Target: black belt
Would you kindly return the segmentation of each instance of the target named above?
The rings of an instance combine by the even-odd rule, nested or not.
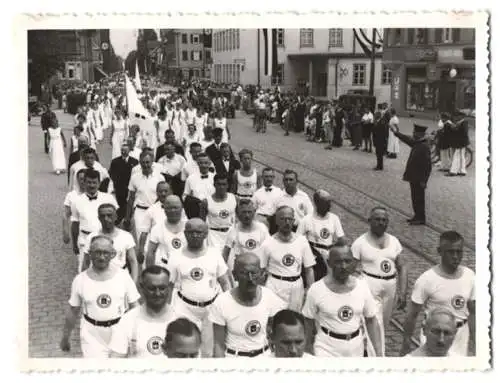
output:
[[[456,323],[456,327],[457,329],[460,328],[465,325],[468,321],[467,319],[460,321]]]
[[[346,340],[348,341],[356,337],[360,334],[360,329],[357,330],[352,333],[348,334],[339,334],[329,330],[325,327],[321,326],[322,331],[327,335],[333,338],[339,339],[342,340]]]
[[[136,209],[137,208],[144,210],[147,210],[148,208],[149,207],[139,206],[141,205],[136,205]]]
[[[269,349],[269,346],[264,346],[266,347],[257,350],[247,351],[238,351],[228,348],[226,350],[227,353],[233,355],[247,357],[253,357],[257,356],[261,354]]]
[[[309,241],[309,244],[314,247],[326,250],[330,250],[332,247],[332,245],[328,245],[320,244],[315,242]]]
[[[210,230],[221,232],[225,232],[229,231],[229,228],[210,228]]]
[[[217,295],[213,298],[211,300],[204,302],[199,302],[193,301],[186,297],[181,294],[181,292],[178,292],[178,296],[184,301],[189,304],[193,306],[200,307],[205,307],[209,305],[214,302],[217,297]]]
[[[363,271],[364,274],[373,278],[384,280],[390,280],[396,278],[396,274],[394,274],[390,276],[380,276],[376,275]]]
[[[88,235],[91,233],[90,231],[80,230],[83,234]]]
[[[92,324],[96,326],[103,327],[110,327],[116,324],[120,321],[121,317],[106,321],[98,321],[91,318],[85,314],[82,316],[86,319],[85,320]]]
[[[279,280],[287,281],[289,282],[293,282],[301,278],[301,276],[300,275],[296,276],[289,277],[285,276],[281,276],[270,273],[271,276]]]

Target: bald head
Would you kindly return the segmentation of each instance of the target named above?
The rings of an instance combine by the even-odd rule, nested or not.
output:
[[[346,257],[352,257],[352,252],[350,247],[348,246],[343,242],[335,245],[331,248],[329,254],[329,258],[332,259]]]
[[[319,189],[314,193],[313,198],[314,203],[316,212],[318,215],[323,217],[330,211],[332,199],[331,194],[326,191],[322,189]]]
[[[425,321],[424,326],[429,329],[433,327],[434,325],[439,324],[447,324],[452,328],[456,330],[456,319],[453,313],[449,310],[445,308],[439,307],[429,312]]]
[[[321,188],[314,193],[313,198],[314,202],[316,203],[319,201],[329,201],[332,199],[331,194]]]
[[[176,195],[168,195],[165,200],[165,204],[171,206],[182,206],[182,202],[180,198]],[[204,222],[200,220],[202,223]]]

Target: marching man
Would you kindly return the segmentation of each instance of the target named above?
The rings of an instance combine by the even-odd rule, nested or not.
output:
[[[242,149],[239,154],[241,168],[234,173],[232,183],[234,192],[238,197],[240,199],[251,199],[256,190],[262,185],[262,181],[256,169],[252,166],[253,152],[247,149]]]
[[[314,282],[314,274],[313,267],[315,264],[315,260],[305,236],[293,233],[292,228],[294,221],[294,212],[292,208],[284,206],[278,209],[276,216],[278,231],[276,234],[266,240],[262,246],[261,252],[261,266],[267,271],[268,275],[266,286],[287,303],[289,309],[296,311],[300,311],[302,307],[304,298],[304,286],[307,290]],[[305,287],[301,276],[302,266],[305,271]]]
[[[381,326],[382,340],[382,347],[385,351],[385,330],[389,325],[396,299],[396,291],[400,291],[397,295],[397,307],[400,311],[406,306],[407,280],[407,268],[401,255],[402,247],[398,239],[386,231],[389,221],[387,210],[382,207],[374,207],[371,212],[369,218],[370,230],[356,239],[351,248],[354,258],[358,260],[364,277],[368,284],[377,304],[378,311],[377,318]],[[368,350],[369,356],[372,351],[369,346]]]
[[[110,267],[110,261],[116,254],[113,245],[112,239],[107,236],[99,235],[94,237],[90,245],[89,253],[92,265],[90,268],[78,274],[72,282],[71,293],[60,346],[63,351],[70,351],[70,339],[71,333],[75,326],[80,310],[84,311],[80,331],[80,339],[81,347],[84,358],[109,358],[109,345],[113,328],[120,320],[127,309],[135,308],[140,297],[135,285],[128,272],[119,268]]]
[[[275,212],[275,206],[279,198],[282,196],[283,192],[280,188],[274,185],[275,173],[272,168],[265,168],[262,172],[262,179],[263,185],[253,194],[252,201],[256,209],[256,218],[267,225],[271,233],[274,233],[274,223],[272,219]]]
[[[274,315],[280,310],[285,308],[285,303],[275,294],[270,290],[260,285],[262,274],[259,257],[252,253],[242,253],[236,257],[233,273],[234,278],[237,282],[237,286],[219,296],[212,305],[209,312],[209,319],[213,323],[214,341],[214,357],[247,357],[270,356],[267,335],[267,329]]]
[[[322,279],[314,283],[308,291],[302,312],[306,320],[308,351],[314,351],[314,356],[325,357],[364,357],[364,342],[362,334],[362,325],[364,320],[368,335],[375,351],[376,356],[383,356],[380,329],[376,316],[377,310],[375,301],[365,281],[353,276],[355,261],[348,246],[336,244],[330,251],[328,260],[331,272]]]
[[[463,257],[463,237],[455,231],[448,231],[441,234],[438,249],[441,259],[440,263],[422,274],[415,283],[411,297],[411,301],[404,327],[404,335],[401,356],[409,352],[411,337],[413,333],[418,315],[423,307],[427,317],[430,310],[439,307],[447,308],[455,314],[457,331],[454,341],[450,349],[451,353],[461,356],[468,356],[470,349],[470,354],[474,355],[475,351],[472,346],[475,345],[475,273],[470,269],[460,264]],[[421,343],[425,343],[425,337],[421,333]]]

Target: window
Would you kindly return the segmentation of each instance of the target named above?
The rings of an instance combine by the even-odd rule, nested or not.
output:
[[[226,31],[223,31],[222,34],[222,51],[225,51],[226,49]]]
[[[427,41],[428,29],[424,28],[420,28],[416,29],[416,42],[418,45],[427,44]]]
[[[192,44],[199,44],[200,42],[200,38],[198,34],[192,34],[191,36],[191,40]]]
[[[353,85],[365,85],[366,77],[366,64],[353,64]]]
[[[400,45],[402,42],[402,29],[400,28],[396,28],[394,31],[394,38],[393,45]]]
[[[312,29],[300,29],[300,46],[303,47],[312,47],[314,42],[314,35],[313,37],[314,30]]]
[[[200,77],[199,72],[199,70],[198,69],[194,69],[193,72],[194,77]]]
[[[181,43],[183,44],[187,44],[188,40],[187,34],[186,33],[182,33],[181,38]]]
[[[188,61],[188,51],[182,51],[182,61]]]
[[[284,40],[285,36],[284,29],[277,29],[276,39],[277,41],[277,46],[280,47],[284,47]]]
[[[209,50],[205,50],[205,58],[208,63],[211,59],[211,51]]]
[[[439,87],[438,83],[416,82],[407,82],[407,92],[406,109],[409,110],[416,111],[433,110],[437,109],[437,104],[439,97]]]
[[[341,29],[329,29],[329,47],[342,47],[343,45],[343,30]]]
[[[195,51],[191,51],[191,60],[194,61],[201,61],[201,51],[193,50]]]
[[[390,85],[392,82],[392,71],[389,66],[385,65],[382,65],[382,76],[381,81],[382,79],[382,85]]]
[[[239,49],[240,47],[240,31],[238,28],[236,31],[236,49]]]
[[[284,64],[278,64],[276,72],[276,76],[273,78],[273,82],[272,85],[283,85],[284,83]]]
[[[232,32],[233,37],[233,41],[232,48],[234,51],[236,48],[236,29],[233,29],[233,34]]]

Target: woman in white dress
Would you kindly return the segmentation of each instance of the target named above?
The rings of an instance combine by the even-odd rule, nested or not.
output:
[[[102,141],[103,137],[103,125],[101,109],[98,103],[99,102],[94,101],[90,110],[90,121],[95,133],[96,141],[96,143],[100,143]]]
[[[110,139],[112,147],[112,159],[121,156],[121,148],[123,141],[129,136],[128,130],[128,126],[127,121],[123,118],[123,114],[121,109],[117,108],[115,112],[115,118],[112,120],[111,127]]]
[[[399,147],[399,140],[395,135],[391,129],[389,129],[388,138],[387,153],[388,151],[388,158],[397,158],[397,153],[398,155],[400,150]],[[391,119],[390,117],[389,126],[393,126],[397,128],[399,124],[399,120],[396,114],[395,108],[391,108],[390,111]]]
[[[231,137],[228,126],[227,119],[223,116],[221,111],[218,111],[215,116],[214,120],[213,121],[213,127],[216,128],[220,128],[223,130],[222,141],[222,142],[227,143]]]
[[[104,125],[103,127],[105,130],[112,126],[113,116],[113,112],[111,100],[110,101],[109,95],[107,95],[104,100],[103,105],[103,119]]]
[[[174,131],[175,135],[175,140],[180,144],[182,144],[182,139],[184,134],[182,130],[183,125],[182,127],[181,117],[183,116],[183,112],[181,108],[181,102],[179,99],[175,104],[175,109],[173,110],[173,114],[171,128]]]
[[[160,110],[155,121],[155,125],[157,133],[158,146],[162,145],[165,141],[165,133],[170,127],[170,121],[168,121],[167,116],[167,111],[163,108],[160,105]]]
[[[66,164],[65,153],[64,148],[66,148],[66,140],[64,135],[60,127],[48,127],[50,143],[49,146],[49,151],[53,169],[57,175],[61,174],[66,168]]]
[[[206,125],[207,127],[207,114],[204,114],[203,109],[200,107],[201,108],[197,109],[196,114],[194,118],[194,123],[197,133],[200,138],[201,139],[204,135],[204,129]]]

